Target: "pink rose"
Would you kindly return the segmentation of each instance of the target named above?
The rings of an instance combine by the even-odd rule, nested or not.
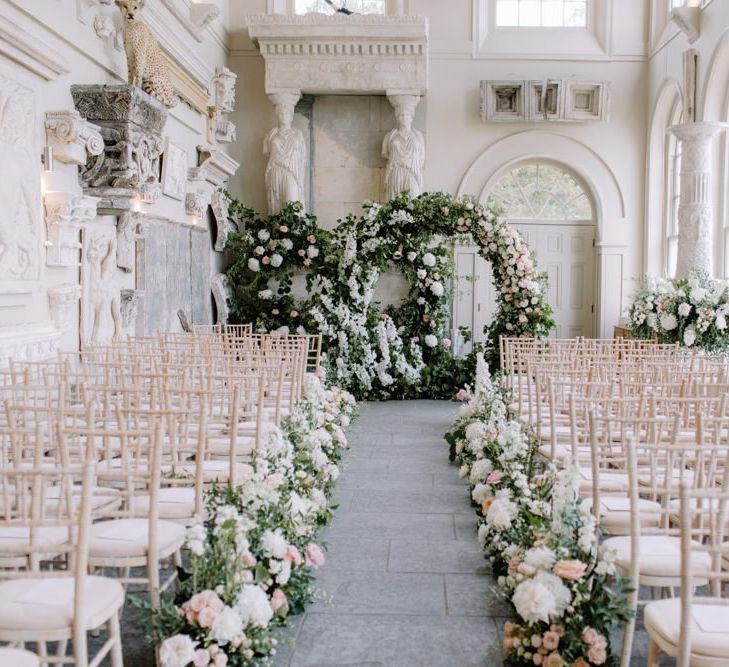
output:
[[[326,559],[320,547],[314,543],[309,543],[305,550],[306,564],[312,567],[317,568],[325,564]]]
[[[214,667],[225,667],[228,663],[228,659],[227,655],[223,652],[219,652],[215,657],[213,661]]]
[[[552,653],[544,659],[542,665],[545,667],[563,667],[564,663],[563,659],[559,653]]]
[[[553,650],[557,648],[559,644],[560,638],[558,634],[550,630],[544,633],[543,638],[543,647],[548,650]]]
[[[588,651],[588,658],[592,664],[596,665],[600,665],[604,664],[607,658],[606,650],[604,647],[592,646]]]
[[[195,651],[193,663],[194,667],[208,667],[210,660],[210,654],[208,650],[203,648],[204,649],[198,649]]]
[[[276,614],[280,610],[288,608],[288,601],[286,595],[279,587],[273,592],[270,603],[272,609]]]
[[[452,344],[452,342],[449,338],[445,338],[442,340],[442,344],[444,348],[450,348]]]
[[[504,477],[504,473],[498,470],[494,470],[487,476],[486,483],[489,484],[496,484]]]
[[[211,607],[205,607],[199,612],[198,617],[198,625],[202,628],[207,628],[211,627],[217,615]]]
[[[584,628],[581,634],[582,641],[591,646],[597,641],[599,634],[594,628],[588,626]]]
[[[531,638],[531,646],[534,648],[539,648],[542,644],[542,639],[541,635],[537,634],[533,634]]]
[[[270,263],[270,257],[266,256],[264,256],[263,258],[262,256],[261,262],[262,264],[267,265]]]
[[[249,552],[247,552],[240,558],[246,567],[254,567],[257,563],[257,559]]]
[[[537,665],[542,665],[543,663],[544,658],[543,654],[539,653],[534,653],[532,659],[534,664]]]
[[[587,568],[586,564],[579,560],[564,560],[557,562],[553,569],[554,574],[566,580],[577,580],[581,578],[585,575]]]
[[[465,389],[459,389],[459,391],[457,392],[455,397],[457,401],[462,401],[466,398],[467,393]]]
[[[316,242],[316,238],[314,235],[311,235],[307,236],[307,241],[311,244],[317,243]]]
[[[298,549],[293,545],[288,545],[284,560],[290,563],[295,566],[300,566],[303,562],[302,557]]]
[[[551,625],[550,627],[550,631],[555,633],[560,638],[564,636],[565,632],[565,630],[563,626],[559,625]]]

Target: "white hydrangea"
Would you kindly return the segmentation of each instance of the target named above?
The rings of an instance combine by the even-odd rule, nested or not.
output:
[[[274,531],[266,530],[261,537],[261,546],[265,554],[271,557],[281,559],[285,556],[289,545],[280,528],[278,528]]]
[[[271,256],[271,261],[270,259],[271,265],[275,268],[280,267],[283,261],[283,257],[280,254],[276,253]]]
[[[188,635],[179,634],[168,638],[163,641],[160,646],[159,657],[161,667],[187,667],[195,658],[195,649],[198,643],[193,641]]]
[[[443,296],[445,290],[443,284],[438,281],[431,283],[430,289],[433,295],[437,297]]]
[[[662,328],[666,331],[671,331],[677,328],[678,324],[676,316],[672,314],[666,314],[661,317],[660,322]]]
[[[548,572],[540,571],[532,578],[524,581],[517,586],[512,597],[512,602],[519,616],[526,621],[532,623],[540,621],[547,623],[552,619],[560,615],[569,605],[571,601],[571,593],[559,577]]]
[[[240,615],[245,625],[252,625],[263,628],[267,627],[273,616],[273,612],[267,595],[260,587],[248,584],[244,586],[236,599],[235,608]]]
[[[471,468],[469,480],[473,484],[484,481],[488,475],[494,468],[489,459],[479,459],[474,462]]]
[[[555,553],[547,547],[534,547],[526,552],[524,559],[525,564],[537,570],[550,571],[554,565],[557,559]]]
[[[692,305],[686,302],[682,302],[678,307],[678,312],[679,316],[684,317],[688,317],[692,309]]]
[[[484,501],[491,497],[492,493],[491,488],[488,484],[478,483],[474,488],[472,492],[472,500],[480,505],[484,503]]]
[[[253,272],[258,272],[260,269],[260,263],[258,259],[251,257],[248,261],[248,268]]]
[[[436,336],[432,334],[429,334],[425,336],[424,341],[426,346],[431,348],[435,348],[438,344],[438,340]]]
[[[210,634],[211,638],[220,645],[224,646],[242,634],[244,629],[243,620],[238,612],[230,607],[226,606],[215,618],[211,627]]]
[[[431,267],[435,266],[436,262],[436,258],[432,253],[428,252],[423,255],[422,261],[423,265],[427,267]]]

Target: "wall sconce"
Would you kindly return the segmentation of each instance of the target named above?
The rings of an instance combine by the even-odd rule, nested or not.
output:
[[[53,150],[50,146],[45,146],[41,157],[41,161],[43,165],[45,173],[53,173],[54,169],[54,165]]]

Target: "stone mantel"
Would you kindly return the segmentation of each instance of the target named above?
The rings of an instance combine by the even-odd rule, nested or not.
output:
[[[355,15],[351,16],[314,14],[302,15],[260,14],[246,17],[250,35],[266,62],[265,87],[267,95],[285,91],[315,94],[384,94],[395,91],[407,91],[412,94],[423,95],[428,88],[428,23],[425,17],[410,16]]]

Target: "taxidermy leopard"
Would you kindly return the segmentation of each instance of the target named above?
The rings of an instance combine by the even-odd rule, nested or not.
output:
[[[128,68],[128,83],[137,86],[169,107],[173,107],[177,102],[174,88],[171,82],[166,60],[157,41],[148,26],[143,22],[135,17],[144,7],[147,0],[114,0],[123,15],[124,28],[123,32]]]

